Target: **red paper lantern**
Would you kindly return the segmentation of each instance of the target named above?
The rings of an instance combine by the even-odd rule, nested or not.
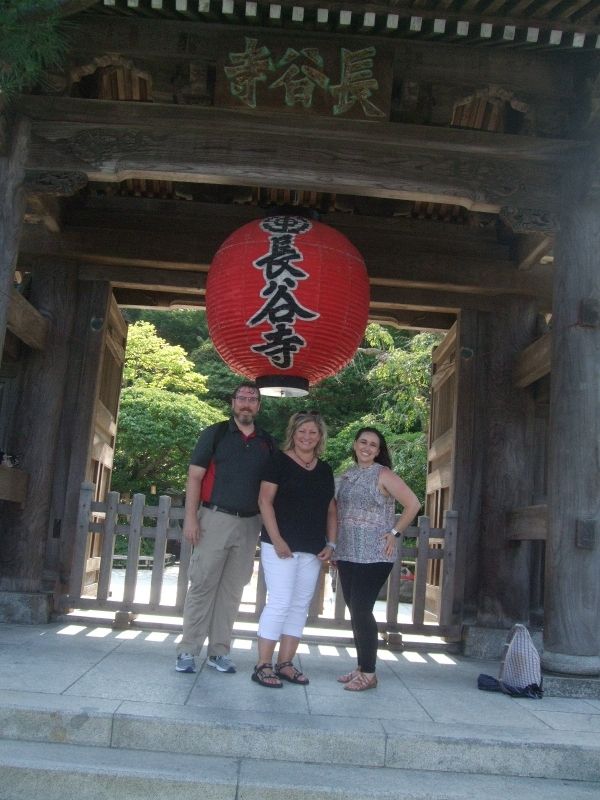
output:
[[[362,256],[346,237],[324,224],[298,216],[278,215],[249,223],[234,232],[217,251],[208,274],[206,300],[208,328],[217,351],[232,369],[257,382],[264,395],[297,396],[308,392],[308,387],[339,371],[351,360],[362,338],[368,320],[369,300],[368,276]]]

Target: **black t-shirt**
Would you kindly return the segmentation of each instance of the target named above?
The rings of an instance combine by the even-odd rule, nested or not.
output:
[[[278,488],[273,503],[276,519],[280,533],[293,552],[319,553],[327,543],[327,512],[335,491],[333,472],[328,464],[319,460],[314,470],[307,470],[281,451],[275,451],[262,471],[261,480],[276,484]],[[272,543],[263,524],[260,541]]]
[[[260,428],[256,428],[254,436],[244,437],[233,419],[230,418],[226,432],[219,431],[220,423],[209,426],[202,433],[197,442],[191,458],[190,464],[208,469],[212,461],[215,467],[210,502],[233,511],[245,513],[258,513],[258,496],[262,470],[275,446],[273,438]],[[215,438],[219,439],[215,448]]]

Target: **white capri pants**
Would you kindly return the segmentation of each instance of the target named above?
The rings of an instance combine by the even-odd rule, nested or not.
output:
[[[267,602],[259,621],[258,636],[275,642],[283,635],[300,638],[304,627],[322,564],[314,554],[297,552],[290,558],[281,559],[277,556],[274,546],[261,541],[261,559],[268,593]]]

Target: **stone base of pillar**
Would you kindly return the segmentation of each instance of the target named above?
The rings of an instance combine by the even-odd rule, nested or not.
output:
[[[16,624],[29,624],[33,625],[46,624],[50,622],[52,603],[52,595],[44,593],[37,593],[0,591],[0,622]]]
[[[570,675],[595,676],[600,675],[600,656],[581,656],[565,654],[544,650],[541,657],[542,668],[551,672],[560,673]]]
[[[486,660],[499,660],[503,658],[507,636],[509,635],[510,628],[495,628],[473,625],[466,625],[463,630],[463,655],[470,658]],[[529,629],[532,639],[537,650],[541,653],[542,649],[542,632]]]

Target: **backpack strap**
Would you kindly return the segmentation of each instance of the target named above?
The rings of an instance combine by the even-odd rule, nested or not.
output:
[[[217,424],[218,426],[213,439],[212,453],[213,457],[219,444],[222,439],[223,439],[227,432],[229,427],[229,420],[223,420]]]

